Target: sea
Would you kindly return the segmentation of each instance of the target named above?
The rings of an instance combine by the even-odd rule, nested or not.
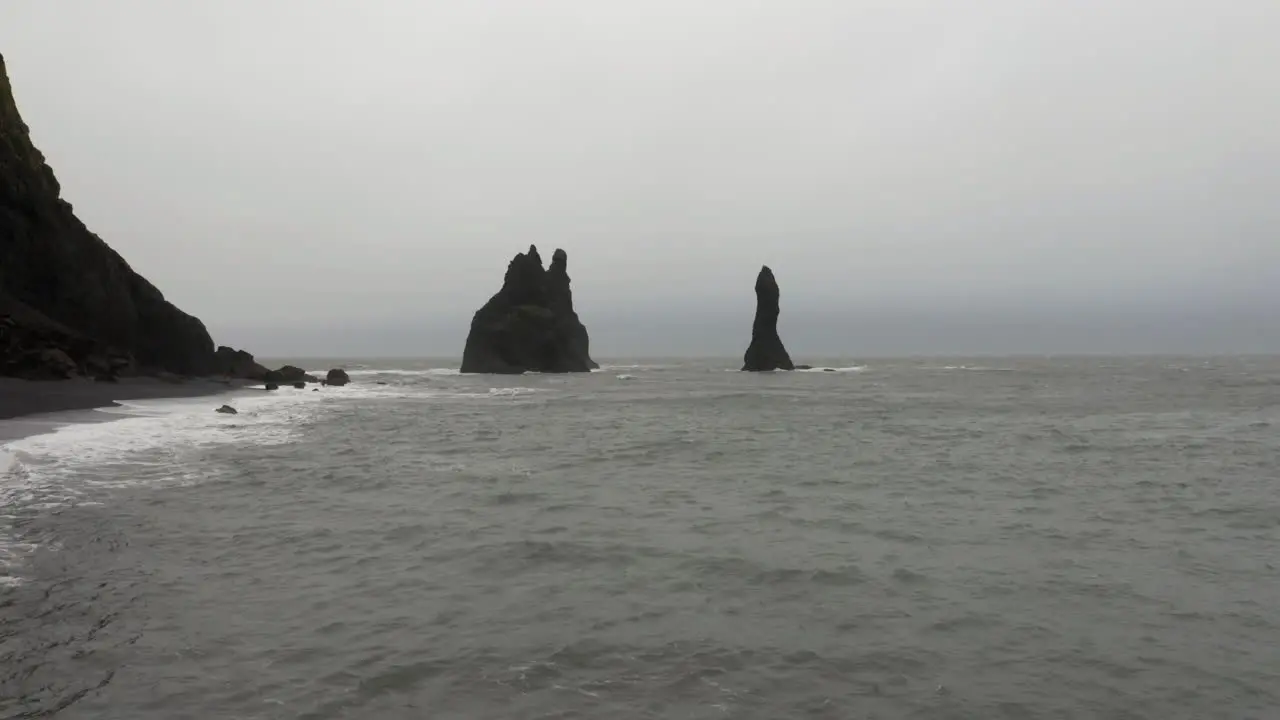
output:
[[[558,718],[1269,719],[1280,717],[1280,357],[989,357],[891,360],[831,358],[812,371],[747,374],[732,359],[615,361],[584,375],[463,376],[451,360],[308,360],[309,369],[349,368],[351,386],[126,403],[55,431],[6,443],[0,458],[0,718],[118,719]],[[225,401],[239,414],[214,413]]]

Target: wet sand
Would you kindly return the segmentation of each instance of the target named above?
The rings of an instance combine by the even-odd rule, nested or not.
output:
[[[0,378],[0,442],[47,431],[52,426],[79,421],[91,421],[101,414],[89,412],[98,408],[118,406],[118,401],[194,397],[224,393],[232,389],[248,387],[249,381],[202,379],[194,379],[176,382],[150,378],[125,378],[116,383],[99,383],[87,380],[35,381]]]

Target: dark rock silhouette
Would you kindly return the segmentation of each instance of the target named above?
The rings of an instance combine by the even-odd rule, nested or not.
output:
[[[84,375],[91,356],[126,358],[125,365],[145,371],[166,371],[183,375],[207,374],[213,370],[214,346],[203,324],[166,301],[162,293],[131,269],[124,259],[83,225],[60,195],[60,186],[42,154],[35,148],[15,102],[4,62],[0,56],[0,312],[15,319],[0,361],[0,373],[25,377],[57,376],[68,368],[61,355],[43,356],[46,350],[62,353]]]
[[[296,389],[306,389],[306,382],[302,381],[298,381],[293,383],[293,387]]]
[[[230,377],[260,381],[265,380],[268,370],[256,361],[250,353],[224,346],[219,346],[214,355],[214,373]]]
[[[778,334],[777,324],[780,312],[779,298],[780,291],[774,275],[768,266],[763,266],[757,278],[755,288],[757,299],[757,306],[752,333],[752,339],[744,358],[744,371],[794,370],[794,366]]]
[[[99,378],[129,373],[133,367],[132,357],[125,353],[103,345],[52,320],[28,307],[20,306],[10,299],[0,298],[0,375],[35,380],[57,380],[77,376]]]
[[[509,263],[502,288],[474,315],[464,351],[461,373],[519,374],[528,371],[553,373],[586,372],[598,367],[590,358],[588,333],[574,310],[567,267],[567,254],[562,250],[555,250],[550,268],[544,269],[536,247],[531,246],[527,253],[517,254]]]
[[[348,375],[343,369],[335,368],[329,370],[323,382],[327,385],[339,386],[343,386],[351,382]]]
[[[216,413],[229,414],[238,414],[238,411],[234,408],[228,405],[224,405],[216,409]]]
[[[303,369],[295,366],[285,365],[279,369],[266,371],[262,379],[269,383],[293,385],[300,382],[320,383],[319,378],[306,373]]]
[[[278,390],[279,386],[277,382],[275,382],[268,380],[265,384],[265,390],[270,391]]]

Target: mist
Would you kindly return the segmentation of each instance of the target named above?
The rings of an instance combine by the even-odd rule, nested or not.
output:
[[[205,320],[216,340],[266,355],[459,355],[471,315],[499,286],[508,259],[531,244],[568,250],[575,301],[597,356],[739,355],[749,339],[755,272],[769,263],[783,288],[781,332],[795,356],[1105,352],[1279,352],[1280,272],[1280,97],[1270,70],[1280,64],[1280,5],[1270,0],[1029,3],[1024,0],[786,2],[612,3],[566,0],[451,3],[222,0],[218,3],[66,0],[0,6],[0,40],[21,112],[79,216],[179,306]]]

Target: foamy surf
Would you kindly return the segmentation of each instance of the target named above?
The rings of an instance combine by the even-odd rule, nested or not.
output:
[[[461,374],[460,370],[456,368],[429,368],[427,369],[388,369],[370,370],[366,369],[356,370],[347,370],[348,375],[352,377],[389,376],[427,377],[436,376],[457,376]],[[326,371],[309,371],[318,376],[323,376]]]
[[[13,533],[13,521],[31,514],[96,502],[103,490],[196,483],[218,475],[219,469],[195,460],[200,450],[219,444],[274,445],[290,442],[317,406],[320,393],[237,393],[193,398],[125,401],[93,413],[100,421],[70,422],[49,432],[13,440],[0,449],[0,505],[6,509],[0,520],[0,583],[17,582],[14,570],[36,546]],[[236,415],[217,414],[213,409],[226,402],[239,409]]]

